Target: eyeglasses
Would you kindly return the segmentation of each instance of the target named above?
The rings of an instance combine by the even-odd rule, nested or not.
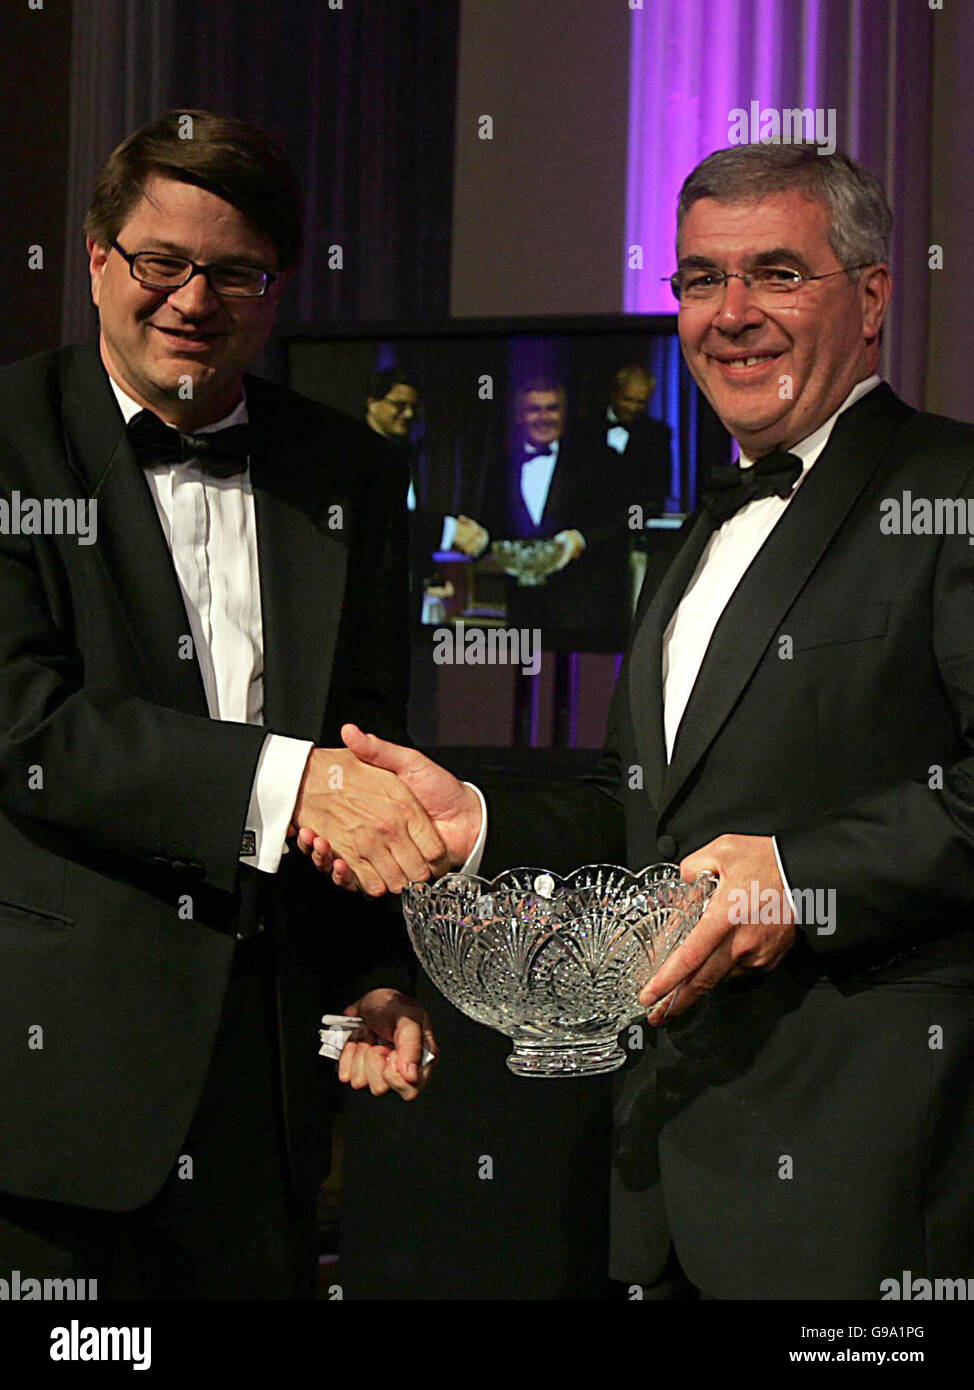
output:
[[[760,266],[746,272],[725,272],[715,268],[685,268],[662,280],[669,283],[675,297],[681,304],[716,301],[724,291],[730,279],[739,278],[756,299],[783,304],[789,295],[793,298],[806,282],[817,281],[864,268],[871,263],[865,263],[818,275],[805,275],[793,268],[780,266]]]
[[[155,252],[146,251],[130,254],[113,238],[110,243],[128,264],[132,278],[147,288],[172,291],[185,285],[198,274],[202,274],[213,292],[221,296],[251,298],[263,296],[279,275],[253,266],[228,264],[201,265],[187,258]]]

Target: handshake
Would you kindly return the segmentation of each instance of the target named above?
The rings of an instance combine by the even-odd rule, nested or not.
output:
[[[374,896],[401,892],[408,882],[433,879],[466,862],[480,832],[482,813],[478,793],[416,750],[390,743],[346,723],[341,731],[345,749],[314,749],[309,756],[293,812],[290,832],[301,851],[339,886]]]

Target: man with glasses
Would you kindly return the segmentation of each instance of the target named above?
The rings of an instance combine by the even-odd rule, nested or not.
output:
[[[388,440],[404,444],[409,442],[412,427],[421,409],[421,393],[418,383],[407,373],[395,366],[381,369],[374,375],[366,401],[366,421],[373,430]]]
[[[425,492],[420,476],[418,452],[412,438],[414,426],[421,413],[421,389],[417,380],[402,368],[391,366],[377,370],[371,378],[366,399],[365,419],[370,428],[395,447],[406,466],[409,480],[406,500],[409,530],[409,564],[411,599],[411,617],[415,622],[421,619],[425,588],[434,570],[433,551],[444,548],[441,541],[444,529],[444,516],[424,508]]]
[[[486,824],[473,791],[418,754],[356,732],[348,742],[362,758],[396,772],[428,807],[454,861],[489,874],[514,863],[546,863],[557,872],[597,860],[678,861],[685,879],[711,869],[721,880],[699,924],[640,994],[652,1025],[619,1094],[611,1272],[641,1297],[880,1299],[909,1280],[964,1279],[974,1271],[974,1106],[970,1081],[974,1036],[974,547],[963,529],[890,523],[911,497],[952,516],[974,493],[974,428],[911,408],[878,377],[880,337],[892,290],[887,247],[892,219],[879,180],[843,154],[822,155],[814,145],[755,145],[714,152],[689,175],[680,194],[675,277],[681,347],[694,378],[739,445],[739,461],[714,473],[667,566],[648,575],[613,705],[604,759],[592,779],[545,789],[488,790]],[[331,871],[347,887],[355,882],[338,855]]]
[[[370,427],[385,438],[408,449],[410,468],[410,483],[407,503],[414,532],[414,540],[419,546],[419,563],[424,575],[429,571],[431,550],[456,550],[473,557],[480,556],[489,541],[489,535],[479,523],[467,516],[445,517],[426,512],[421,506],[416,485],[418,471],[414,451],[410,444],[413,425],[421,411],[421,390],[416,379],[397,366],[377,370],[372,380],[366,402],[366,420]]]
[[[392,775],[364,768],[339,745],[343,719],[373,720],[404,738],[407,685],[405,470],[396,454],[359,423],[243,372],[262,350],[300,250],[301,202],[293,174],[276,143],[256,128],[204,112],[171,113],[126,139],[105,164],[85,226],[99,339],[15,365],[0,375],[0,488],[5,497],[87,497],[98,510],[97,544],[79,548],[68,535],[0,536],[0,1084],[5,1102],[0,1164],[0,1266],[34,1278],[96,1279],[100,1296],[278,1299],[315,1293],[315,1199],[328,1158],[328,1064],[316,1055],[321,1013],[349,1005],[367,1029],[341,1051],[340,1080],[412,1100],[428,1078],[429,1023],[420,1007],[388,986],[407,981],[401,924],[380,905],[349,906],[301,855],[316,828],[344,842],[374,895],[444,866],[442,842],[413,796]]]

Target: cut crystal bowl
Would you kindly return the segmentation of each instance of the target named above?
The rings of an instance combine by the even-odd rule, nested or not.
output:
[[[524,539],[520,540],[502,540],[493,543],[491,549],[504,572],[516,578],[520,586],[538,586],[544,584],[549,575],[556,570],[564,554],[561,542],[554,539]]]
[[[637,995],[668,956],[696,925],[718,880],[708,872],[685,884],[676,865],[660,864],[635,872],[612,865],[588,865],[564,878],[538,868],[511,868],[491,880],[452,873],[433,883],[411,883],[403,890],[402,901],[409,935],[418,958],[437,988],[464,1014],[511,1037],[516,1047],[506,1063],[515,1074],[530,1076],[575,1076],[612,1071],[623,1064],[626,1056],[618,1045],[619,1030],[644,1013]]]

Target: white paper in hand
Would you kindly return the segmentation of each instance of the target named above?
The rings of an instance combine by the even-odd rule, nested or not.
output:
[[[328,1057],[335,1061],[339,1060],[342,1051],[346,1042],[363,1038],[368,1031],[363,1020],[357,1017],[325,1015],[320,1019],[323,1026],[319,1031],[320,1042],[319,1055]],[[424,1066],[435,1060],[432,1052],[424,1047],[422,1061]]]

